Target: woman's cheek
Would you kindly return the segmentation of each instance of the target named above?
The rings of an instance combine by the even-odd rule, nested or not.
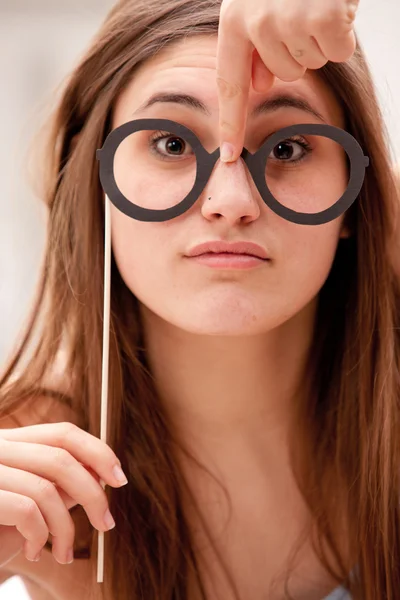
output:
[[[334,222],[312,227],[312,231],[305,231],[302,235],[292,247],[292,268],[295,272],[303,274],[304,278],[315,282],[316,288],[321,287],[328,276],[334,260],[339,240],[340,230],[340,226]]]
[[[151,272],[151,260],[154,255],[155,249],[151,247],[150,239],[143,226],[148,224],[138,222],[128,217],[112,206],[111,215],[111,225],[112,247],[113,255],[120,274],[127,286],[133,291],[132,287],[145,278],[147,273]]]

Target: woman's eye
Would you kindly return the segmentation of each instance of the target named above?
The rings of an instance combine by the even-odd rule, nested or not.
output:
[[[176,136],[170,135],[160,135],[151,140],[151,147],[154,152],[159,155],[167,157],[183,156],[191,153],[191,149],[190,145],[181,138]]]
[[[305,155],[309,149],[309,145],[305,141],[295,140],[285,140],[276,144],[268,157],[274,158],[279,161],[292,162],[296,162],[302,159]]]

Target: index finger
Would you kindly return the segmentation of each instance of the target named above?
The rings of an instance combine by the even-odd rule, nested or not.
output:
[[[99,474],[103,480],[109,482],[113,487],[121,486],[121,482],[116,482],[116,478],[114,474],[114,466],[121,466],[121,462],[110,447],[98,438],[87,432],[81,429],[71,422],[58,422],[60,423],[42,424],[38,424],[12,429],[0,430],[0,438],[9,441],[35,443],[62,448],[68,451],[77,460],[83,465],[92,466]]]
[[[243,149],[245,128],[247,119],[247,106],[252,74],[252,59],[253,45],[246,36],[233,28],[230,23],[226,24],[222,16],[220,23],[217,56],[217,82],[219,102],[219,116],[221,159],[225,162],[233,162],[239,157]]]

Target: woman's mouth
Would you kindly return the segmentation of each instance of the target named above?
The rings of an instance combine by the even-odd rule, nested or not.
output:
[[[223,252],[221,253],[208,252],[192,257],[186,257],[190,260],[209,267],[224,269],[247,269],[256,267],[269,262],[268,259],[263,259],[253,255]]]

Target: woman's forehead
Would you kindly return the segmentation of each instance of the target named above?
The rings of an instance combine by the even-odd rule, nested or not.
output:
[[[140,65],[127,87],[116,102],[115,118],[121,122],[131,118],[139,118],[153,115],[155,111],[148,108],[147,114],[139,110],[151,97],[166,93],[186,95],[196,98],[206,107],[210,117],[218,114],[217,61],[217,36],[194,36],[167,46],[155,56]],[[293,82],[283,82],[275,77],[271,89],[264,93],[258,93],[250,86],[248,101],[248,115],[252,114],[254,110],[264,100],[279,96],[290,96],[305,101],[330,124],[344,128],[344,120],[342,110],[333,92],[318,75],[316,71],[307,70],[303,77]]]

